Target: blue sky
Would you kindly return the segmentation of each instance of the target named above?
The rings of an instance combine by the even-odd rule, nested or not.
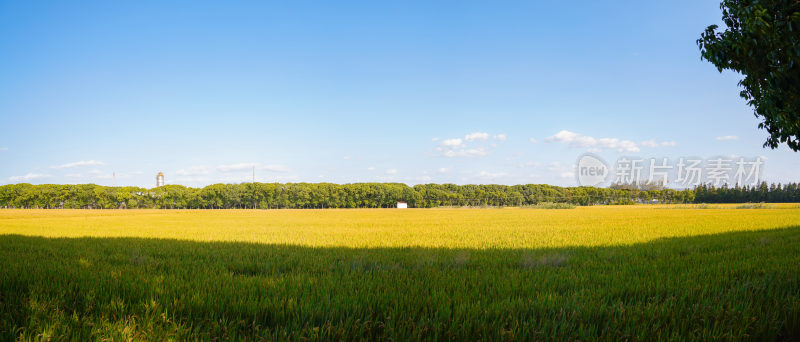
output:
[[[720,22],[719,1],[521,2],[416,1],[396,2],[199,2],[0,2],[0,183],[82,183],[153,186],[156,172],[164,171],[168,183],[191,186],[251,180],[254,166],[258,181],[445,183],[545,183],[575,186],[574,163],[587,150],[612,162],[621,156],[662,157],[766,156],[762,178],[775,182],[800,181],[794,172],[800,165],[798,155],[784,147],[773,151],[761,147],[768,134],[756,128],[759,121],[738,95],[737,74],[718,72],[709,62],[701,61],[695,41],[705,26]]]

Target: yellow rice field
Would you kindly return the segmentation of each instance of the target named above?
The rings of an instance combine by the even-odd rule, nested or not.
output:
[[[736,205],[716,205],[710,209],[696,209],[692,206],[606,206],[578,207],[574,209],[406,209],[276,210],[0,210],[0,234],[14,234],[48,237],[132,237],[174,239],[197,241],[228,241],[325,247],[408,247],[467,248],[525,248],[628,245],[663,238],[782,228],[800,224],[800,211],[796,204],[774,205],[774,209],[734,209]]]

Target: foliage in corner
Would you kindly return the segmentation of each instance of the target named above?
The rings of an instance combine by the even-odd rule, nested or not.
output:
[[[720,5],[727,30],[717,32],[718,25],[710,25],[697,41],[703,58],[714,64],[720,72],[727,69],[740,73],[745,77],[738,84],[743,88],[740,94],[754,110],[754,114],[763,120],[759,125],[760,129],[765,129],[770,135],[763,146],[775,149],[783,142],[794,151],[800,151],[800,64],[800,0],[725,0]]]

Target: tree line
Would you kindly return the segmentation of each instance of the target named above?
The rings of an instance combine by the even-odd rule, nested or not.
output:
[[[800,202],[800,184],[796,183],[778,184],[772,184],[768,185],[765,181],[756,186],[741,186],[729,187],[727,186],[717,187],[706,185],[702,185],[695,188],[695,201],[698,203],[754,203],[759,202],[782,203]]]
[[[752,187],[713,187],[704,185],[693,189],[680,190],[668,189],[641,189],[626,187],[605,188],[593,187],[563,187],[539,184],[515,185],[480,185],[424,184],[410,186],[400,183],[362,183],[344,184],[322,183],[264,183],[214,184],[199,189],[177,185],[167,185],[150,189],[138,187],[111,187],[92,184],[66,185],[50,184],[36,185],[21,183],[0,186],[0,208],[66,208],[105,209],[128,208],[193,209],[227,209],[244,208],[267,209],[298,208],[393,208],[398,201],[406,201],[410,207],[425,208],[448,206],[525,206],[548,202],[581,205],[603,205],[645,203],[800,202],[800,194],[797,183],[769,186],[765,183]]]

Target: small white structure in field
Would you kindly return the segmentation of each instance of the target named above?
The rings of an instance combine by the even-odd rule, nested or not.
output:
[[[400,209],[407,209],[408,207],[407,203],[403,201],[398,201],[397,204],[397,208]]]

